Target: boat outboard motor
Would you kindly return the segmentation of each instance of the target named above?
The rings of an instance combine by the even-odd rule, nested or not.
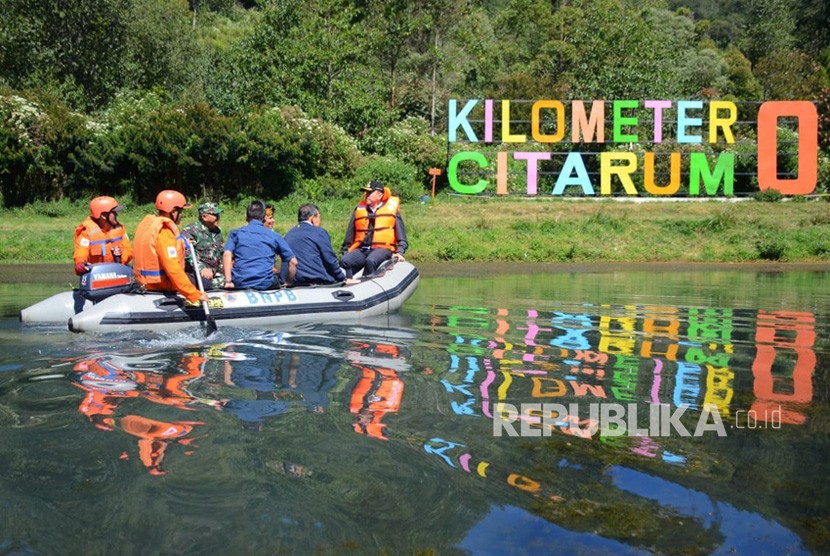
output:
[[[133,269],[126,265],[115,263],[94,264],[89,271],[80,276],[80,284],[78,290],[83,297],[95,303],[105,298],[118,293],[125,293],[133,290]]]

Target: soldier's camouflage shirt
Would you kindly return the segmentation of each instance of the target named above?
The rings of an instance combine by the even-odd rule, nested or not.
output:
[[[222,261],[224,249],[224,238],[220,227],[214,231],[208,230],[200,220],[187,226],[182,230],[182,234],[193,244],[199,260],[200,268],[206,267],[214,271],[214,276],[212,283],[213,288],[221,288],[224,284],[224,276],[222,268]],[[186,270],[193,274],[193,264],[188,250],[186,254]]]

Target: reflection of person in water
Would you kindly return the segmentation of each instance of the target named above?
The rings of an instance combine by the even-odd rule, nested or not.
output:
[[[264,418],[283,414],[288,410],[289,406],[288,402],[276,400],[276,377],[274,365],[275,354],[269,351],[267,360],[244,357],[233,361],[225,360],[224,365],[224,384],[245,393],[246,397],[234,396],[223,402],[222,410],[235,415],[242,421],[244,428],[257,431],[262,430]]]
[[[294,392],[299,395],[301,402],[312,413],[323,413],[329,404],[329,392],[336,384],[337,374],[340,364],[340,360],[319,354],[309,353],[291,352],[284,355],[281,364],[281,373],[277,376],[281,381],[277,384],[280,389],[278,395],[289,395]]]
[[[168,446],[174,443],[189,445],[195,439],[186,437],[196,425],[204,425],[204,422],[192,421],[176,421],[168,422],[158,421],[135,415],[128,415],[121,419],[121,427],[131,435],[138,437],[139,455],[142,462],[148,469],[151,474],[158,475],[167,474],[160,468]]]
[[[233,397],[225,403],[223,409],[238,416],[248,428],[261,429],[263,420],[267,417],[279,415],[287,412],[292,405],[303,404],[312,412],[322,413],[329,404],[328,393],[336,382],[336,374],[340,364],[339,360],[320,354],[286,351],[271,353],[267,360],[247,359],[236,360],[232,363],[226,359],[224,381],[225,385],[254,392],[252,398]]]
[[[349,351],[350,364],[363,373],[352,391],[349,405],[351,413],[357,416],[353,426],[355,431],[360,434],[365,434],[380,439],[387,440],[385,433],[386,424],[381,422],[386,413],[394,413],[399,410],[404,388],[404,384],[394,369],[379,366],[374,364],[370,365],[361,361],[360,353],[368,348],[373,356],[380,355],[392,358],[398,358],[399,352],[396,346],[388,344],[374,344],[360,343],[353,346],[362,351]]]
[[[188,406],[199,401],[186,390],[189,382],[201,376],[203,358],[194,353],[183,357],[180,368],[184,372],[173,374],[152,370],[131,370],[129,359],[116,356],[99,356],[77,363],[74,368],[73,383],[88,392],[78,408],[97,428],[112,432],[116,427],[114,415],[119,404],[127,399],[138,398],[184,410],[193,410]],[[140,459],[152,474],[160,475],[166,472],[160,469],[168,445],[173,443],[188,444],[194,439],[186,437],[194,427],[205,423],[193,421],[181,421],[163,422],[136,415],[127,415],[120,419],[121,428],[138,439]]]

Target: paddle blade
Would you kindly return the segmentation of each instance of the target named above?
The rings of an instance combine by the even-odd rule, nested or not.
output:
[[[217,332],[218,328],[214,317],[208,314],[206,317],[206,336],[209,336]]]

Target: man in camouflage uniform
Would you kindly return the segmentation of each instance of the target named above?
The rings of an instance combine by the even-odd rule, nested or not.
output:
[[[186,239],[192,243],[198,258],[202,279],[205,289],[209,290],[222,289],[224,285],[224,275],[222,269],[222,260],[224,248],[224,239],[223,234],[218,224],[222,210],[216,203],[208,202],[199,206],[199,221],[185,227],[182,232]],[[197,284],[193,263],[188,249],[186,256],[186,270],[188,275],[195,284]]]

